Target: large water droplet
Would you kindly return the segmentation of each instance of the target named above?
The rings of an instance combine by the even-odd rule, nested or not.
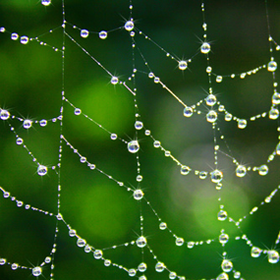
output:
[[[222,210],[221,209],[218,213],[218,216],[217,217],[219,221],[223,221],[227,219],[227,215],[228,215],[226,211]]]
[[[225,121],[231,121],[233,116],[231,115],[233,114],[227,113],[225,115]]]
[[[35,267],[32,269],[32,275],[36,277],[40,276],[42,273],[42,268],[39,266]]]
[[[233,265],[232,262],[226,259],[225,258],[222,262],[221,266],[223,271],[225,272],[229,272],[233,269]]]
[[[29,38],[26,36],[22,36],[20,39],[20,43],[25,45],[26,44],[29,42]]]
[[[135,129],[140,130],[143,128],[143,122],[139,121],[136,121],[134,125]]]
[[[267,165],[261,165],[258,169],[258,171],[259,175],[264,176],[268,174],[269,170],[269,169]]]
[[[165,230],[167,228],[167,224],[165,222],[161,222],[159,226],[159,227],[161,230]]]
[[[279,260],[279,255],[278,251],[274,250],[270,250],[267,252],[268,258],[268,262],[274,264],[278,262]]]
[[[77,246],[80,247],[84,247],[86,244],[86,240],[82,239],[83,238],[78,238],[77,241]]]
[[[143,273],[144,272],[145,272],[147,268],[147,264],[143,262],[138,265],[138,270]]]
[[[279,142],[276,147],[276,154],[279,155],[280,155],[280,142]]]
[[[223,172],[217,169],[211,172],[211,181],[214,183],[218,183],[222,181],[223,177]]]
[[[275,108],[272,108],[269,112],[269,118],[274,120],[278,118],[279,116],[279,110]]]
[[[223,233],[221,234],[220,234],[219,238],[219,242],[222,244],[224,244],[228,242],[229,238],[228,234]]]
[[[181,165],[181,171],[180,171],[182,175],[188,175],[191,170],[191,168],[187,166],[183,165],[182,167]]]
[[[97,259],[101,259],[103,255],[103,251],[98,249],[94,251],[93,254],[94,258]]]
[[[142,248],[146,246],[147,245],[147,241],[145,237],[144,236],[140,236],[136,241],[136,245],[140,248]]]
[[[118,84],[119,80],[118,77],[114,76],[112,76],[111,79],[111,84],[115,85]]]
[[[216,279],[217,280],[228,280],[229,278],[228,274],[224,272],[220,274]]]
[[[270,61],[267,66],[267,70],[271,72],[274,72],[277,68],[277,63],[274,61]]]
[[[237,177],[244,177],[246,175],[247,171],[246,167],[242,165],[238,165],[235,172]]]
[[[276,105],[279,105],[280,103],[280,93],[278,92],[274,92],[274,94],[272,96],[272,103]]]
[[[129,152],[132,153],[137,153],[139,151],[140,147],[140,146],[137,140],[133,140],[129,142],[128,141],[127,147]]]
[[[39,165],[37,169],[37,174],[41,176],[45,176],[47,174],[48,170],[48,168],[47,167],[43,165]]]
[[[164,263],[160,262],[157,262],[155,266],[155,270],[158,272],[163,272],[165,268],[165,267]]]
[[[263,250],[259,248],[254,246],[254,247],[251,248],[251,257],[256,258],[257,258],[261,255],[262,251]]]
[[[133,269],[129,269],[128,271],[128,275],[131,277],[134,277],[136,275],[137,271],[136,270],[132,268]]]
[[[177,246],[182,246],[184,243],[184,239],[179,237],[177,237],[175,243]]]
[[[183,60],[181,60],[180,62],[179,60],[178,66],[180,70],[184,70],[187,69],[188,66],[187,61]]]
[[[33,123],[31,120],[27,119],[23,121],[23,127],[26,129],[28,129],[32,127],[32,123]]]
[[[201,46],[201,53],[206,54],[210,52],[211,48],[210,44],[206,42],[204,42]]]
[[[99,38],[103,40],[107,38],[107,32],[103,30],[104,31],[100,31],[99,34]]]
[[[209,94],[205,100],[207,105],[210,106],[214,106],[216,104],[217,100],[216,96],[212,94]]]
[[[89,31],[86,29],[82,29],[80,32],[80,36],[83,38],[87,38],[89,35]]]
[[[239,119],[238,122],[238,128],[241,129],[245,129],[247,125],[247,121],[244,119]]]
[[[191,117],[193,114],[193,109],[192,108],[187,106],[186,108],[185,106],[183,113],[185,117]]]
[[[51,4],[51,0],[42,0],[41,3],[41,4],[45,6],[49,6]]]
[[[177,276],[176,272],[170,272],[169,275],[169,279],[175,279]]]
[[[15,41],[18,40],[19,36],[17,33],[12,33],[11,35],[11,39]]]
[[[207,121],[211,123],[214,123],[217,119],[218,115],[216,111],[212,110],[211,110],[207,113],[206,117]]]
[[[140,189],[136,189],[135,191],[134,189],[133,196],[135,200],[141,200],[143,198],[144,194],[142,190]]]
[[[124,26],[124,28],[128,31],[132,31],[134,28],[134,24],[132,20],[130,20],[126,22]]]
[[[6,259],[2,258],[0,258],[0,265],[4,265],[6,263]]]
[[[10,114],[9,111],[2,109],[0,109],[0,118],[3,120],[8,120],[10,118]]]

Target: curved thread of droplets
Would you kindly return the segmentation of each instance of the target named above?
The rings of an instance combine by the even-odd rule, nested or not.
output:
[[[207,24],[205,18],[205,8],[203,2],[201,6],[203,18],[203,42],[199,51],[206,56],[207,64],[206,71],[209,81],[209,89],[208,96],[203,100],[198,101],[195,105],[188,106],[154,74],[140,49],[137,46],[134,38],[137,33],[156,46],[173,60],[177,61],[179,70],[185,71],[197,53],[187,60],[178,60],[155,42],[151,38],[135,27],[132,15],[133,6],[130,1],[130,17],[124,26],[110,31],[91,32],[86,29],[82,29],[67,22],[65,18],[64,0],[62,1],[63,11],[63,23],[64,41],[66,36],[75,44],[111,77],[111,85],[123,85],[134,98],[135,114],[135,125],[136,135],[143,130],[145,135],[151,139],[155,148],[160,149],[166,157],[170,157],[179,167],[182,175],[193,173],[203,180],[210,175],[210,179],[216,186],[217,191],[222,188],[223,174],[218,167],[218,156],[219,148],[217,135],[220,131],[217,122],[219,113],[224,114],[225,121],[236,121],[238,129],[246,129],[248,121],[254,121],[260,118],[268,117],[272,120],[278,119],[279,115],[278,106],[280,102],[280,95],[277,90],[277,84],[275,76],[277,64],[274,60],[272,44],[276,44],[276,51],[280,48],[269,32],[269,39],[271,56],[269,63],[246,72],[238,74],[222,75],[213,73],[210,61],[211,44],[207,42]],[[184,106],[183,115],[188,118],[195,114],[203,114],[198,108],[204,103],[210,108],[206,115],[206,119],[212,126],[214,133],[214,158],[215,170],[211,172],[198,170],[180,162],[171,152],[163,147],[160,141],[155,138],[142,122],[138,107],[135,89],[137,68],[133,65],[132,75],[126,81],[122,81],[107,69],[65,30],[68,25],[80,31],[80,36],[85,39],[92,33],[98,33],[99,38],[103,40],[107,38],[109,32],[120,29],[125,29],[130,35],[132,42],[132,52],[134,57],[136,48],[148,70],[147,74],[155,83],[160,85],[179,102]],[[23,147],[38,165],[37,172],[41,177],[48,173],[48,167],[40,163],[24,142],[23,138],[18,135],[10,120],[19,120],[25,129],[30,129],[34,124],[44,128],[48,123],[60,123],[61,128],[59,156],[59,163],[51,167],[60,179],[60,172],[63,142],[78,156],[81,163],[85,164],[91,169],[99,172],[128,191],[133,193],[133,198],[137,201],[144,201],[158,219],[160,230],[167,230],[174,236],[177,247],[186,243],[188,248],[204,244],[208,244],[218,240],[224,248],[230,237],[222,228],[220,237],[202,241],[185,241],[182,237],[178,237],[162,220],[145,196],[143,190],[139,187],[135,189],[126,186],[123,182],[118,180],[92,163],[74,147],[62,132],[63,122],[63,109],[67,104],[74,108],[74,115],[82,115],[87,119],[109,134],[112,140],[119,140],[126,144],[128,151],[136,156],[137,168],[136,182],[140,183],[144,179],[141,174],[139,153],[140,145],[137,139],[127,141],[118,137],[116,133],[111,132],[83,112],[68,100],[64,94],[64,80],[62,86],[62,105],[59,116],[49,120],[30,120],[14,116],[7,110],[2,108],[0,112],[1,120],[8,122],[10,129],[16,137],[16,144]],[[220,83],[226,78],[234,78],[238,76],[243,79],[265,68],[272,73],[274,90],[271,100],[271,107],[269,112],[264,112],[252,117],[248,120],[235,116],[226,110],[225,106],[219,102],[213,93],[212,84],[212,77],[216,76],[216,82]],[[126,269],[123,265],[114,263],[103,256],[103,251],[87,243],[85,239],[79,236],[64,219],[60,211],[60,194],[61,188],[60,181],[58,181],[58,213],[54,214],[27,204],[17,199],[0,186],[4,198],[9,198],[19,207],[23,207],[55,217],[58,221],[62,221],[69,228],[69,236],[77,238],[77,246],[83,248],[86,253],[92,252],[95,259],[103,260],[105,266],[114,266],[124,270],[132,277],[137,276],[141,280],[147,279],[144,273],[149,265],[142,261],[137,268]],[[162,262],[156,256],[150,247],[144,234],[143,216],[140,214],[140,230],[141,234],[139,238],[123,244],[111,246],[111,250],[121,246],[135,245],[142,250],[146,247],[156,260],[155,268],[157,272],[169,271],[169,279],[185,279],[184,275],[179,277],[176,272],[172,271]],[[268,165],[276,155],[280,155],[280,141],[268,157],[267,162],[259,166],[244,166],[231,156],[233,162],[236,166],[236,176],[242,178],[250,171],[257,171],[261,177],[268,174]],[[55,242],[52,249],[40,266],[32,267],[21,266],[15,263],[11,263],[4,258],[0,258],[0,265],[9,264],[13,270],[18,268],[31,269],[34,276],[40,276],[44,265],[51,264],[52,271],[50,277],[54,277],[54,258],[56,250]],[[244,234],[234,238],[238,240],[244,240],[251,249],[251,255],[254,259],[262,254],[266,254],[270,263],[276,263],[280,260],[277,250],[265,250],[253,245],[249,238]],[[234,269],[232,261],[228,259],[226,250],[224,250],[221,266],[222,272],[217,276],[216,280],[224,280],[229,279],[228,273],[232,272],[235,279],[243,279],[240,272]],[[20,37],[17,33],[11,33],[6,31],[11,34],[11,39],[15,41],[19,39],[23,45],[33,41],[37,42],[44,46],[49,46],[55,51],[61,51],[64,63],[65,55],[65,40],[61,50],[42,41],[39,36],[32,39],[25,35]],[[221,203],[217,218],[221,221],[229,220],[238,228],[247,215],[234,222]],[[253,215],[264,203],[270,203],[280,187],[278,186],[257,206],[253,207],[249,214]],[[41,3],[46,7],[51,5],[51,0],[42,0]],[[275,241],[275,246],[280,242],[280,232]],[[127,85],[127,82],[132,82],[134,88]],[[58,224],[56,225],[55,241],[58,230]],[[0,32],[6,32],[3,26]],[[61,68],[64,76],[64,64]],[[224,141],[222,133],[219,138]]]

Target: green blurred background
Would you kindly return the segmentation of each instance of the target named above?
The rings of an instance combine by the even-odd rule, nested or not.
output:
[[[231,238],[225,249],[236,268],[246,280],[279,279],[280,272],[279,263],[271,266],[263,254],[258,260],[250,258],[250,249],[243,241],[233,241],[235,235],[243,235],[232,224],[217,221],[219,206],[218,197],[222,196],[225,207],[231,217],[237,219],[248,213],[252,207],[258,205],[279,183],[279,157],[269,165],[270,171],[265,178],[251,172],[242,179],[237,179],[231,159],[219,153],[219,167],[224,173],[223,189],[218,193],[209,179],[200,180],[193,174],[181,177],[179,167],[160,151],[154,149],[152,140],[139,131],[141,173],[144,178],[140,185],[136,181],[136,156],[128,153],[123,142],[109,140],[111,136],[83,117],[74,115],[72,107],[65,103],[63,134],[79,151],[102,170],[128,186],[141,187],[147,199],[173,232],[187,241],[197,241],[217,238],[223,227]],[[220,274],[223,249],[218,242],[189,249],[185,246],[177,248],[170,233],[158,229],[158,221],[144,201],[136,202],[126,190],[96,171],[89,170],[69,148],[63,145],[61,177],[61,212],[66,221],[90,244],[98,248],[106,248],[136,239],[139,234],[139,214],[141,210],[144,217],[144,232],[155,255],[171,270],[189,279],[214,278]],[[0,33],[0,107],[9,110],[14,116],[38,120],[58,117],[61,104],[62,64],[61,53],[33,42],[23,45],[10,39],[10,33]],[[202,114],[186,119],[183,115],[183,107],[169,94],[147,77],[148,70],[135,50],[137,100],[144,125],[179,160],[195,169],[209,171],[213,169],[213,133],[210,124],[205,121],[206,107],[201,105]],[[267,27],[264,1],[213,1],[205,1],[208,38],[211,43],[210,63],[215,73],[223,74],[241,73],[267,63],[270,59]],[[127,141],[135,137],[133,96],[123,87],[110,85],[110,76],[103,70],[66,36],[65,69],[65,96],[94,120]],[[188,59],[199,51],[203,34],[200,1],[157,1],[133,0],[133,15],[136,26],[177,59]],[[0,256],[12,262],[27,266],[39,265],[52,249],[56,220],[43,214],[18,208],[10,200],[0,199]],[[57,175],[51,170],[43,178],[36,174],[37,167],[23,147],[15,145],[15,137],[6,121],[0,122],[0,185],[18,199],[41,209],[56,213]],[[153,72],[187,104],[192,105],[207,96],[208,80],[205,70],[207,63],[204,55],[198,54],[183,74],[177,67],[176,61],[167,58],[164,52],[136,33],[135,40]],[[44,7],[38,0],[0,0],[1,26],[5,26],[8,31],[32,37],[47,33],[39,39],[60,49],[62,45],[62,28],[48,34],[49,30],[62,24],[61,2],[53,0],[52,6]],[[220,84],[213,82],[214,93],[230,112],[244,119],[269,110],[273,90],[271,73],[264,70],[245,79],[226,79]],[[248,124],[247,130],[238,130],[235,122],[225,123],[220,113],[218,124],[234,157],[243,164],[258,166],[264,163],[278,142],[277,123],[266,118]],[[76,246],[76,240],[69,237],[66,226],[60,222],[55,259],[55,279],[130,279],[125,272],[114,267],[107,267]],[[78,31],[67,25],[66,31],[113,74],[125,81],[132,72],[131,38],[124,29],[109,32],[107,40],[100,40],[97,34],[90,34],[88,39],[81,38]],[[122,26],[129,15],[129,1],[85,1],[65,0],[66,18],[68,22],[91,31],[109,30]],[[27,131],[18,120],[9,120],[39,162],[50,167],[57,165],[60,128],[58,122],[48,124],[44,129],[37,124]],[[272,203],[265,205],[254,215],[242,223],[242,229],[257,247],[272,249],[280,228],[279,199],[277,194]],[[128,268],[136,267],[142,261],[141,250],[134,245],[105,251],[103,256]],[[271,35],[280,42],[280,1],[268,1]],[[33,277],[30,271],[21,270],[13,271],[6,265],[0,268],[0,279],[29,279]],[[168,279],[168,272],[154,273],[155,262],[145,247],[145,260],[148,264],[147,279]],[[49,266],[44,266],[43,276],[48,279],[50,272]],[[222,141],[220,150],[229,153]],[[279,62],[279,53],[274,52],[275,61]],[[133,83],[127,82],[132,89]]]

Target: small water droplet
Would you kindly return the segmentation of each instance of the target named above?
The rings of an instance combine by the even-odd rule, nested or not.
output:
[[[72,237],[76,236],[76,230],[72,229],[70,229],[69,232],[69,236]]]
[[[222,181],[223,177],[223,172],[217,169],[211,172],[211,181],[214,183],[220,183]]]
[[[104,31],[100,31],[99,34],[99,38],[103,40],[107,38],[107,34],[108,35],[106,31],[102,30]]]
[[[39,165],[37,169],[37,174],[41,176],[45,176],[47,174],[48,170],[48,168],[47,167],[43,165]]]
[[[76,115],[80,115],[82,112],[80,108],[75,108],[74,111],[75,116]]]
[[[33,123],[31,120],[27,119],[23,121],[23,127],[26,129],[28,129],[32,127],[32,123]]]
[[[184,239],[179,237],[177,237],[175,243],[177,246],[182,246],[184,243]]]
[[[115,85],[118,84],[119,80],[118,77],[114,76],[112,76],[111,79],[111,84]]]
[[[259,175],[264,176],[268,174],[269,170],[269,169],[267,165],[261,165],[258,169],[258,171]]]
[[[80,34],[81,37],[83,38],[87,38],[89,35],[89,31],[86,29],[81,29]]]
[[[138,270],[143,273],[144,272],[145,272],[147,268],[147,264],[143,262],[138,265]]]
[[[274,264],[278,262],[279,260],[279,255],[278,251],[274,250],[268,250],[267,254],[268,256],[268,262]]]
[[[251,257],[256,258],[257,258],[261,255],[262,251],[263,250],[259,248],[254,246],[254,247],[251,248]]]
[[[93,255],[95,259],[101,259],[103,255],[103,251],[98,249],[94,251]]]
[[[8,120],[10,118],[10,114],[9,111],[2,109],[0,109],[0,118],[3,120]]]
[[[272,104],[279,105],[280,103],[280,93],[278,92],[274,92],[274,94],[272,96]]]
[[[203,180],[207,178],[208,174],[206,171],[202,171],[200,172],[199,173],[199,178]]]
[[[42,273],[42,268],[39,266],[35,267],[32,269],[32,275],[36,277],[40,276]]]
[[[225,115],[225,121],[231,121],[233,116],[231,115],[233,114],[227,113]]]
[[[193,109],[192,108],[187,106],[187,107],[184,108],[183,115],[186,117],[191,117],[193,114]]]
[[[272,72],[276,71],[277,67],[277,63],[274,61],[270,61],[267,66],[267,70],[271,72]]]
[[[0,265],[4,265],[6,263],[6,259],[2,258],[0,258]]]
[[[16,270],[19,266],[17,263],[13,263],[11,266],[12,271],[13,270]]]
[[[276,154],[279,155],[280,155],[280,142],[279,142],[276,147]]]
[[[191,170],[192,169],[188,166],[183,165],[182,167],[181,165],[181,170],[180,171],[182,175],[188,175]]]
[[[220,274],[216,279],[217,280],[229,280],[229,277],[227,273],[224,272]]]
[[[140,146],[137,140],[133,140],[129,142],[128,141],[127,147],[129,152],[132,153],[137,153],[139,151],[140,147]]]
[[[190,241],[187,243],[187,247],[190,249],[192,249],[194,247],[195,243],[194,241]]]
[[[136,121],[134,125],[135,129],[140,130],[143,128],[143,122],[139,121]]]
[[[232,262],[226,259],[225,258],[222,262],[221,267],[224,272],[229,272],[233,269],[233,265]]]
[[[222,82],[223,77],[219,75],[216,77],[216,82],[218,83]]]
[[[124,28],[128,31],[132,31],[134,28],[134,22],[131,20],[130,20],[126,22],[124,26]]]
[[[18,40],[19,36],[17,33],[12,33],[11,35],[11,39],[15,41],[16,40]]]
[[[238,165],[235,171],[237,177],[241,177],[240,178],[245,176],[247,172],[247,171],[246,167],[242,165]]]
[[[134,269],[130,269],[128,270],[128,274],[130,277],[134,277],[135,276],[137,271]]]
[[[238,128],[241,129],[245,129],[247,125],[247,121],[244,119],[239,119],[238,122]]]
[[[25,45],[26,44],[29,42],[29,38],[26,36],[22,36],[20,39],[20,43]]]
[[[22,145],[23,143],[23,139],[21,138],[17,138],[16,141],[17,146],[18,145]]]
[[[279,116],[279,110],[275,108],[272,108],[269,112],[269,118],[274,120],[278,118]]]
[[[222,210],[221,209],[218,213],[218,216],[217,217],[219,221],[223,221],[227,219],[227,215],[228,215],[226,211]]]
[[[113,133],[110,135],[111,140],[116,140],[117,138],[117,134]]]
[[[178,67],[180,70],[184,70],[187,69],[188,66],[187,61],[183,60],[181,60],[180,62],[179,60]]]
[[[165,267],[164,263],[160,262],[157,262],[155,266],[155,270],[158,272],[163,272],[165,268]]]
[[[135,191],[134,189],[133,196],[135,200],[141,200],[144,196],[144,194],[142,190],[140,189],[136,189]]]
[[[177,276],[176,272],[170,272],[169,275],[169,279],[175,279]]]
[[[219,238],[219,242],[222,244],[224,244],[228,242],[229,238],[229,236],[227,234],[223,233],[221,234],[220,234]]]
[[[136,241],[136,245],[140,248],[142,248],[146,246],[147,245],[147,241],[145,237],[144,236],[140,236]]]
[[[214,106],[216,104],[217,100],[215,95],[211,94],[209,94],[205,100],[207,105],[210,106]]]
[[[51,0],[42,0],[41,3],[41,4],[45,6],[49,6],[51,4]]]
[[[39,123],[41,127],[45,127],[47,124],[47,120],[43,119],[42,120],[41,119]]]
[[[206,42],[205,42],[202,44],[200,50],[201,48],[201,53],[206,54],[210,52],[211,48],[210,44]]]
[[[160,230],[165,230],[167,228],[167,224],[165,222],[161,222],[159,226]]]
[[[104,266],[108,267],[109,266],[111,265],[111,260],[107,259],[105,260],[104,261]]]

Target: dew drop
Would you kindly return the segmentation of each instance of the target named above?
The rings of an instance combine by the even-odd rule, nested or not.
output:
[[[87,160],[87,158],[85,157],[81,157],[80,160],[81,163],[85,163]]]
[[[29,38],[27,36],[24,36],[20,37],[20,43],[25,45],[26,44],[29,42]]]
[[[165,268],[165,267],[164,263],[160,262],[157,262],[155,266],[155,270],[158,272],[163,272]]]
[[[181,171],[180,171],[182,175],[188,175],[191,169],[190,167],[184,165],[182,166],[181,167]]]
[[[175,243],[177,246],[182,246],[184,243],[184,239],[179,237],[177,237]]]
[[[229,238],[228,234],[222,233],[219,237],[219,242],[222,244],[224,244],[228,242]]]
[[[134,125],[135,129],[140,130],[143,128],[143,123],[140,121],[136,121]]]
[[[147,245],[147,241],[145,237],[144,236],[140,236],[136,241],[136,245],[140,248],[142,248],[146,246]]]
[[[137,271],[134,269],[130,269],[128,270],[128,274],[130,277],[134,277],[135,276]]]
[[[193,109],[192,108],[187,106],[187,107],[184,108],[183,115],[186,117],[191,117],[193,114]]]
[[[141,182],[143,180],[143,176],[141,175],[137,175],[136,180],[137,182]]]
[[[86,29],[81,29],[80,34],[81,37],[83,38],[87,38],[89,35],[89,31]]]
[[[228,215],[226,211],[222,210],[221,209],[218,213],[218,216],[217,217],[219,221],[223,221],[227,219],[227,215]]]
[[[111,265],[111,260],[107,259],[105,260],[104,261],[104,266],[108,267],[109,266]]]
[[[276,154],[279,155],[280,155],[280,142],[279,142],[276,147]]]
[[[19,266],[17,263],[13,263],[11,266],[12,271],[13,270],[16,270]]]
[[[218,83],[222,82],[223,77],[219,75],[216,77],[216,82]]]
[[[118,84],[119,80],[118,77],[114,76],[112,76],[111,79],[111,84],[115,85]]]
[[[278,251],[274,250],[270,250],[267,252],[268,258],[268,262],[274,264],[278,262],[279,260],[279,255]]]
[[[99,38],[103,40],[107,38],[107,32],[103,30],[104,31],[100,31],[99,34]]]
[[[69,236],[72,237],[76,236],[76,230],[72,229],[70,229],[69,232]]]
[[[199,173],[199,178],[203,180],[207,178],[208,173],[206,171],[202,171],[200,172]]]
[[[218,115],[216,111],[212,110],[211,110],[207,113],[206,117],[207,121],[211,123],[214,123],[217,119]]]
[[[0,118],[3,120],[8,120],[10,118],[10,114],[9,111],[2,109],[0,109]]]
[[[187,61],[183,60],[181,60],[180,62],[179,60],[178,67],[180,70],[186,70],[188,66]]]
[[[41,176],[45,176],[47,174],[48,170],[48,168],[47,167],[43,165],[39,165],[37,169],[37,174]]]
[[[262,251],[263,250],[259,248],[254,246],[254,247],[251,248],[251,257],[256,258],[257,258],[261,255]]]
[[[165,222],[161,222],[159,226],[160,230],[165,230],[167,228],[167,224]]]
[[[143,262],[138,265],[138,270],[143,273],[144,272],[145,272],[147,268],[147,264]]]
[[[259,175],[264,176],[268,174],[269,170],[269,169],[267,165],[261,165],[258,169],[258,171]]]
[[[228,280],[229,278],[228,274],[224,272],[220,274],[216,279],[217,280]]]
[[[204,42],[201,47],[201,49],[200,47],[201,53],[206,54],[210,52],[211,48],[210,44],[206,42]]]
[[[247,125],[247,121],[244,119],[239,119],[238,122],[238,128],[241,129],[245,129]]]
[[[206,104],[209,106],[214,106],[216,104],[217,100],[215,95],[211,94],[209,94],[205,100],[206,100]]]
[[[28,129],[32,127],[32,123],[33,123],[31,120],[27,119],[23,121],[23,127],[26,129]]]
[[[274,92],[274,94],[272,96],[272,104],[279,105],[280,103],[280,93],[278,92]]]
[[[134,24],[132,20],[130,20],[126,22],[124,26],[124,28],[128,31],[132,31],[134,28]]]
[[[42,120],[41,119],[39,123],[41,127],[45,127],[47,124],[47,120],[43,119]]]
[[[93,254],[94,258],[97,259],[101,259],[103,255],[103,254],[102,250],[98,250],[98,249],[94,251]]]
[[[225,121],[231,121],[233,116],[231,115],[233,114],[227,113],[225,115]]]
[[[242,165],[238,165],[235,171],[237,177],[241,177],[240,178],[245,176],[247,172],[247,171],[246,167]]]
[[[222,262],[221,267],[224,272],[229,272],[233,269],[233,265],[232,262],[226,259],[225,258]]]
[[[272,108],[269,112],[269,118],[274,120],[278,118],[279,116],[279,110],[275,108]]]
[[[42,273],[42,268],[39,266],[35,267],[32,269],[32,275],[36,277],[40,276]]]
[[[267,66],[267,70],[271,72],[272,72],[276,71],[277,67],[277,63],[274,61],[270,61]]]
[[[17,138],[16,141],[17,146],[18,145],[22,145],[23,143],[23,139],[21,138]]]
[[[142,280],[147,280],[147,277],[144,275],[142,275],[137,279]]]
[[[129,152],[132,153],[136,153],[138,152],[140,148],[139,144],[137,140],[133,140],[129,142],[128,141],[127,147]]]
[[[77,241],[77,246],[80,247],[84,247],[86,245],[86,241],[84,239],[80,238],[78,238]]]
[[[51,0],[42,0],[41,3],[41,4],[45,6],[49,6],[51,4]]]
[[[214,183],[219,183],[221,182],[223,178],[223,174],[222,171],[221,171],[217,169],[211,172],[211,181]]]
[[[176,272],[170,272],[169,275],[169,279],[175,279],[177,276]]]
[[[144,194],[142,190],[140,189],[136,189],[135,191],[134,189],[133,196],[135,200],[141,200],[144,196]]]
[[[6,264],[6,259],[2,258],[0,258],[0,265],[2,265]]]
[[[117,134],[113,133],[110,135],[111,140],[116,140],[117,138]]]
[[[187,243],[187,247],[190,249],[192,249],[194,247],[195,243],[194,241],[190,241]]]
[[[75,108],[74,111],[75,116],[76,115],[80,115],[82,112],[80,108]]]
[[[19,36],[17,33],[12,33],[11,35],[11,39],[15,41],[18,40]]]

